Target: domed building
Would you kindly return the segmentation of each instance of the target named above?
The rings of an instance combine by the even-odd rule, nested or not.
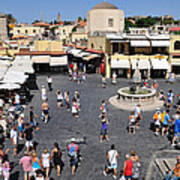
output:
[[[124,12],[117,7],[112,4],[105,1],[99,4],[98,4],[90,10],[88,11],[87,16],[87,26],[88,32],[91,36],[92,35],[97,32],[107,32],[118,33],[122,33],[124,29]]]

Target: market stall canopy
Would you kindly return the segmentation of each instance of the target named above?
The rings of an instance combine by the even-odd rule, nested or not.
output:
[[[97,54],[91,54],[91,55],[84,57],[83,56],[83,60],[88,61],[93,60],[91,59],[99,58],[101,56]]]
[[[75,56],[78,57],[82,58],[86,56],[89,56],[91,54],[87,52],[81,52]]]
[[[152,47],[169,47],[170,45],[170,41],[168,40],[169,41],[156,40],[152,40]]]
[[[69,53],[75,56],[81,52],[83,50],[81,49],[72,49],[68,51]]]
[[[0,60],[0,80],[3,80],[4,77],[6,72],[7,72],[8,69],[10,64],[8,63],[6,62],[8,61]]]
[[[114,60],[116,59],[112,60],[111,61],[111,68],[115,68],[128,69],[130,68],[130,64],[129,60],[124,60],[126,59],[120,60],[118,59]]]
[[[168,59],[151,59],[152,67],[154,70],[169,70],[170,68],[170,66],[167,60]]]
[[[133,40],[131,41],[130,42],[131,46],[134,47],[150,47],[150,41],[146,40]]]
[[[22,87],[18,84],[9,83],[5,84],[0,84],[0,89],[7,90],[21,89],[20,88]]]
[[[23,72],[19,72],[15,71],[16,72],[11,71],[10,73],[8,70],[4,77],[2,81],[0,81],[0,83],[13,83],[24,84],[28,77],[28,75],[25,75]]]
[[[34,73],[33,64],[31,61],[30,56],[16,56],[16,57],[13,63],[12,67],[10,67],[9,72],[14,71],[27,73],[32,74]]]
[[[35,63],[43,64],[44,63],[49,63],[50,61],[50,56],[48,55],[36,55],[38,56],[33,56],[31,59],[32,62]]]
[[[66,66],[68,63],[68,57],[66,56],[62,56],[58,57],[51,57],[50,60],[50,66]]]
[[[136,69],[136,66],[138,62],[138,69],[142,70],[149,69],[151,68],[150,61],[146,59],[142,59],[138,60],[134,59],[136,60],[131,60],[132,68],[133,70]]]

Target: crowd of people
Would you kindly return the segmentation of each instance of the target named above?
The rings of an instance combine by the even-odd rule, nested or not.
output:
[[[22,157],[20,158],[19,163],[23,168],[25,180],[30,180],[34,178],[36,180],[48,180],[50,176],[50,170],[55,167],[58,177],[60,176],[64,165],[62,158],[63,153],[58,143],[56,141],[50,151],[46,147],[41,154],[37,151],[34,135],[39,129],[39,124],[42,121],[37,121],[36,119],[42,120],[46,125],[50,119],[50,107],[48,103],[48,91],[53,91],[53,80],[51,76],[47,76],[47,80],[48,90],[45,85],[41,85],[40,98],[42,102],[41,109],[42,111],[40,116],[36,114],[33,106],[30,106],[28,113],[28,118],[26,119],[24,114],[24,110],[22,106],[20,96],[16,93],[15,93],[12,105],[14,108],[14,113],[9,116],[10,120],[10,124],[9,137],[11,141],[13,149],[13,157],[17,159],[20,152],[20,146],[23,142],[25,146],[25,150]],[[157,109],[153,116],[152,128],[156,136],[162,135],[163,136],[167,135],[171,142],[172,146],[178,145],[178,143],[180,136],[180,98],[178,98],[179,101],[175,105],[174,98],[174,91],[169,90],[166,96],[163,91],[160,91],[160,100],[164,101],[164,109]],[[103,172],[104,176],[112,172],[113,178],[117,179],[120,174],[120,180],[138,180],[140,176],[140,170],[141,166],[140,159],[135,150],[131,150],[130,154],[126,154],[122,173],[118,173],[117,166],[118,168],[118,159],[120,155],[114,144],[112,144],[106,155],[107,163]],[[69,91],[64,92],[57,89],[54,94],[56,96],[57,104],[57,108],[60,109],[65,108],[67,112],[71,112],[74,118],[79,118],[79,114],[81,110],[80,92],[77,90],[72,93],[71,96]],[[80,147],[73,137],[66,148],[69,159],[72,175],[75,175],[76,170],[81,160]],[[100,107],[100,113],[99,117],[101,120],[101,125],[99,141],[103,144],[103,140],[109,141],[110,139],[108,135],[108,127],[110,123],[108,116],[107,100],[102,100]],[[128,132],[135,135],[137,128],[138,130],[143,119],[141,109],[141,105],[137,104],[134,109],[130,114],[128,120]],[[4,149],[2,144],[0,144],[0,176],[2,175],[5,180],[10,180],[11,170],[10,162],[8,157],[9,155],[9,149],[5,150]],[[74,67],[70,67],[69,75],[70,79],[79,83],[86,79],[86,74],[84,74],[84,79],[82,70],[77,71]],[[177,166],[167,175],[166,180],[168,180],[172,177],[176,180],[175,178],[180,171],[179,164],[179,160],[178,158]],[[0,98],[0,109],[2,113],[5,109],[4,102]],[[102,86],[104,89],[107,85],[106,78],[102,75]],[[155,80],[152,84],[152,88],[158,89],[158,84]],[[116,75],[114,72],[112,83],[116,85]],[[149,87],[149,83],[145,80],[141,86]],[[177,109],[176,113],[172,115],[174,107]]]

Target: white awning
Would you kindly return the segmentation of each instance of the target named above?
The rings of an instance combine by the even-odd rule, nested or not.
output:
[[[180,59],[178,60],[179,59],[174,59],[171,61],[171,65],[174,66],[180,66]]]
[[[12,67],[10,67],[9,72],[14,71],[27,73],[32,74],[34,73],[33,65],[30,59],[30,56],[16,56],[16,57],[13,63]]]
[[[83,60],[88,61],[92,59],[100,57],[98,54],[92,54],[86,57],[83,57]]]
[[[170,41],[164,41],[158,40],[160,41],[156,40],[153,40],[152,43],[152,47],[169,47],[170,45]]]
[[[136,69],[137,64],[138,62],[138,69],[143,70],[150,69],[151,68],[150,61],[146,59],[142,59],[140,60],[131,60],[132,68],[133,70]]]
[[[0,84],[0,89],[9,90],[19,89],[22,87],[18,84],[8,83],[10,84]]]
[[[123,60],[125,59],[121,60],[111,60],[111,68],[115,68],[128,69],[130,68],[130,64],[129,60]]]
[[[133,40],[131,41],[130,42],[131,46],[134,47],[150,47],[150,42],[146,40]]]
[[[81,52],[83,50],[79,49],[72,49],[68,52],[71,54],[75,56]]]
[[[28,75],[26,75],[22,72],[19,72],[15,71],[16,72],[11,71],[10,73],[8,70],[4,77],[3,81],[0,82],[3,83],[16,83],[23,84],[26,80],[28,77]]]
[[[3,80],[4,77],[6,72],[7,72],[8,68],[8,65],[4,62],[6,61],[0,61],[0,80]]]
[[[31,59],[31,60],[33,63],[37,63],[41,64],[45,63],[45,64],[50,62],[50,56],[46,55],[41,55],[43,56],[38,55],[40,56],[33,56]]]
[[[89,56],[91,54],[87,52],[82,52],[78,54],[76,54],[76,57],[82,57],[80,58],[87,56]]]
[[[51,57],[50,60],[50,66],[66,66],[68,63],[68,57],[66,56],[62,56],[58,57]]]
[[[165,59],[151,59],[151,61],[153,69],[158,70],[158,69],[161,70],[169,70],[170,68],[170,66],[167,60]]]

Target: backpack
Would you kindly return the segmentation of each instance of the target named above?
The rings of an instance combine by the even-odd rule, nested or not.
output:
[[[76,155],[76,145],[74,144],[70,144],[69,147],[70,147],[69,151],[69,155],[72,157],[75,157]]]

